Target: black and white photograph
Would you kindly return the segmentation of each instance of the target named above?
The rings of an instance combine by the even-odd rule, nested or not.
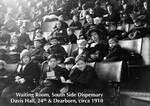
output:
[[[0,106],[150,106],[150,0],[0,0]]]

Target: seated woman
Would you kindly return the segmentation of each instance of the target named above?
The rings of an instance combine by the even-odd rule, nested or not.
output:
[[[97,62],[99,62],[103,60],[103,59],[107,54],[108,50],[108,46],[105,40],[102,32],[98,29],[92,29],[88,32],[88,36],[91,36],[91,41],[89,43],[88,50],[89,52],[87,57],[88,59],[88,61]]]
[[[90,90],[95,89],[94,81],[98,79],[97,78],[96,72],[95,72],[93,67],[91,66],[86,65],[86,61],[87,62],[85,57],[81,56],[77,56],[79,57],[76,57],[75,62],[76,62],[76,66],[72,69],[72,74],[71,72],[70,79],[72,83],[73,81],[73,84],[70,84],[69,88],[69,92],[88,92]]]
[[[10,43],[7,48],[7,52],[14,52],[21,53],[23,49],[24,51],[25,47],[23,45],[19,45],[19,40],[18,36],[14,35],[15,36],[11,36]]]
[[[25,49],[21,52],[20,57],[20,61],[17,66],[16,71],[11,74],[8,78],[11,79],[12,83],[12,84],[4,89],[2,94],[2,98],[7,98],[8,101],[12,96],[15,97],[17,96],[13,94],[17,92],[19,93],[20,92],[29,92],[29,91],[34,89],[37,85],[40,75],[40,70],[38,66],[32,62],[31,61],[31,56],[30,52],[26,49]]]

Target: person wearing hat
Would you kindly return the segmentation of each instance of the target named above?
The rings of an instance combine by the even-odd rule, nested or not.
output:
[[[73,84],[70,84],[69,89],[70,92],[87,92],[85,91],[90,90],[95,89],[94,82],[97,78],[96,72],[95,72],[93,67],[88,65],[87,66],[87,61],[85,57],[83,56],[77,56],[75,60],[76,66],[72,69],[72,73],[70,75],[70,79],[72,83],[73,81]]]
[[[98,62],[102,61],[105,55],[107,55],[108,50],[108,46],[105,40],[106,40],[104,37],[102,32],[100,31],[102,30],[96,29],[92,29],[88,32],[88,36],[92,37],[91,38],[91,42],[90,40],[88,47],[88,51],[89,51],[87,56],[87,60],[91,62]]]
[[[4,89],[2,94],[2,98],[7,98],[8,100],[11,98],[8,98],[13,96],[16,97],[16,95],[13,95],[17,92],[29,92],[29,91],[34,89],[37,85],[39,80],[40,74],[40,69],[38,65],[32,62],[31,61],[31,56],[30,52],[26,49],[25,49],[21,52],[20,57],[20,61],[17,65],[16,71],[14,72],[9,76],[12,80],[12,84]]]
[[[63,59],[62,62],[66,56],[67,57],[68,54],[67,54],[65,50],[58,42],[58,38],[56,37],[51,37],[49,40],[49,42],[51,45],[47,50],[45,53],[45,57],[46,57],[51,54],[54,54],[58,56],[58,58]]]
[[[41,41],[43,47],[47,42],[45,38],[44,36],[43,38],[43,31],[41,29],[37,29],[35,33],[36,33],[35,36],[34,40],[35,39],[40,39]]]
[[[36,63],[42,63],[44,61],[43,57],[44,59],[43,54],[45,51],[43,47],[41,39],[34,39],[34,48],[31,48],[30,50],[31,56],[31,60]]]
[[[10,39],[11,37],[8,33],[8,28],[4,26],[2,26],[1,29],[0,41],[0,45],[6,45],[10,43]]]

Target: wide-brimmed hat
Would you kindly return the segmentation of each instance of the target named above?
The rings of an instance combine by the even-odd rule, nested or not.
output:
[[[88,32],[89,33],[87,33],[89,37],[91,37],[91,33],[94,32],[96,32],[99,36],[99,38],[103,38],[104,36],[103,32],[99,29],[95,28],[91,28]]]

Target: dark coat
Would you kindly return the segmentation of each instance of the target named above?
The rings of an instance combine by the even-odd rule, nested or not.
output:
[[[88,51],[89,51],[88,55],[88,59],[90,59],[87,61],[91,61],[98,62],[102,61],[105,56],[107,55],[108,51],[108,45],[104,44],[103,41],[97,44],[93,47],[90,47],[89,45]],[[96,56],[94,59],[90,58],[90,55],[93,54]]]
[[[74,34],[70,35],[68,35],[68,39],[70,43],[71,41],[71,44],[76,44],[77,42],[77,36]]]
[[[82,26],[82,25],[79,21],[77,22],[72,21],[70,25],[70,27],[72,27],[76,30],[80,30]]]
[[[17,76],[21,76],[20,77],[25,79],[25,82],[22,84],[17,85],[22,87],[19,88],[25,87],[30,89],[31,90],[35,88],[36,87],[40,77],[40,72],[41,74],[39,66],[34,63],[30,62],[31,63],[28,63],[25,67],[23,71],[19,72],[16,70],[12,75],[12,77],[15,76],[13,77]],[[20,63],[18,63],[18,65],[19,67],[19,64],[22,64]],[[19,68],[17,66],[17,70]]]
[[[67,54],[64,48],[59,44],[58,44],[54,46],[51,45],[48,49],[47,52],[49,54],[54,54],[58,56],[58,57],[62,57],[60,56],[64,57],[68,55]]]
[[[23,45],[24,44],[28,45],[32,42],[31,41],[28,34],[24,33],[25,34],[21,34],[19,37],[19,44]]]
[[[45,51],[41,46],[36,48],[35,48],[32,50],[30,50],[31,56],[34,61],[43,62],[43,54]]]
[[[56,28],[51,34],[52,37],[57,37],[61,45],[67,44],[68,42],[68,37],[66,29],[62,28],[60,29]]]
[[[114,46],[112,49],[111,48],[109,53],[106,57],[106,61],[105,59],[104,62],[110,62],[115,61],[128,60],[128,57],[126,56],[129,56],[127,52],[128,51],[126,51],[123,49],[122,48],[120,45],[118,45]]]
[[[72,71],[72,75],[71,73],[70,78],[73,83],[70,87],[70,91],[78,92],[82,92],[90,89],[93,89],[94,85],[94,82],[96,78],[97,80],[97,76],[95,72],[93,67],[89,66],[86,66],[84,70],[85,71],[80,71],[79,69],[75,67]]]
[[[8,34],[1,34],[0,39],[0,44],[6,44],[7,41],[9,45],[11,36]]]

